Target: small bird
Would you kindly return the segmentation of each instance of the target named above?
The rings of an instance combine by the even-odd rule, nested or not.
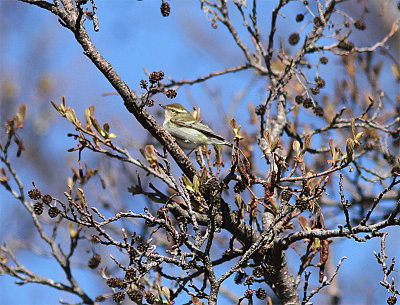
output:
[[[167,105],[160,105],[165,111],[165,115],[163,127],[166,130],[175,138],[178,145],[185,150],[192,150],[203,145],[225,145],[232,146],[232,144],[226,141],[222,136],[217,134],[207,126],[195,120],[192,114],[185,107],[178,103],[174,103]]]

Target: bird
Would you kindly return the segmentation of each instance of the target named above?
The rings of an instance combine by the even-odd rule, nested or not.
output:
[[[216,133],[206,125],[199,122],[194,118],[190,111],[179,103],[174,103],[166,105],[159,105],[164,109],[165,115],[163,124],[163,128],[169,132],[175,139],[178,145],[184,150],[193,150],[198,147],[204,145],[223,145],[232,146],[232,144],[228,142],[220,135]]]

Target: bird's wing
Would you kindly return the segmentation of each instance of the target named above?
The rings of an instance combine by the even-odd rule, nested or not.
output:
[[[206,125],[203,124],[195,121],[194,120],[189,122],[182,121],[178,119],[171,119],[171,122],[178,124],[178,125],[190,128],[192,128],[201,132],[209,136],[213,137],[222,141],[226,141],[225,140],[222,136],[217,134]]]

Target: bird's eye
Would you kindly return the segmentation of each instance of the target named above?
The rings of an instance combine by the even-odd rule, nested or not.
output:
[[[174,109],[170,109],[171,112],[175,113],[176,111]]]

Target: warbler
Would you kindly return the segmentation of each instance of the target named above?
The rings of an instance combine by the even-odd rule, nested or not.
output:
[[[192,114],[185,107],[178,103],[174,103],[167,105],[160,105],[165,111],[165,115],[163,127],[166,130],[173,136],[180,147],[185,150],[192,150],[203,145],[225,145],[232,146],[232,144],[226,141],[222,136],[217,134],[206,125],[196,121]]]

